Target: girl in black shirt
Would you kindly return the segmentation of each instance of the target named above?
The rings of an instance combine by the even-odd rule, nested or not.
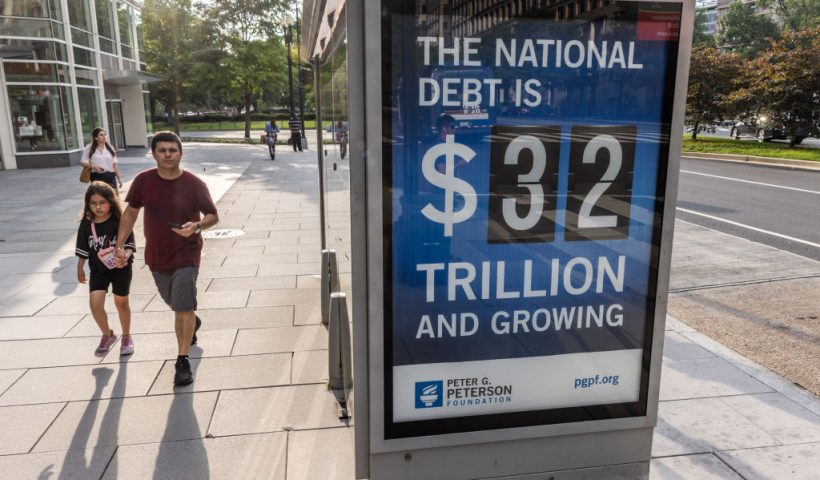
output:
[[[109,285],[111,286],[123,333],[120,354],[129,356],[134,350],[134,344],[130,334],[130,307],[128,298],[132,276],[133,253],[136,249],[132,233],[123,245],[128,253],[127,259],[117,259],[111,257],[111,267],[107,266],[97,253],[115,246],[122,209],[117,192],[106,183],[99,181],[93,181],[86,190],[83,217],[78,230],[75,254],[79,257],[77,267],[77,278],[80,283],[89,283],[91,313],[102,333],[99,345],[95,351],[95,356],[104,357],[116,342],[117,336],[109,326],[104,304]],[[86,278],[84,266],[87,259],[89,264],[90,280]]]

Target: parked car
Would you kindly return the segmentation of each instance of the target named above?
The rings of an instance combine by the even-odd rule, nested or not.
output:
[[[806,136],[806,135],[799,131],[788,135],[782,124],[769,121],[768,117],[764,116],[760,116],[747,121],[739,121],[730,129],[730,137],[738,140],[742,137],[751,137],[755,138],[760,142],[768,142],[772,140],[789,140],[792,145],[799,145]]]

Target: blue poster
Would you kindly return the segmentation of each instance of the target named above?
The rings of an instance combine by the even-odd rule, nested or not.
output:
[[[681,8],[679,4],[624,2],[559,20],[535,8],[515,14],[502,8],[497,15],[467,16],[469,1],[444,13],[388,1],[383,18],[384,117],[385,295],[386,434],[392,437],[644,415],[651,336]]]

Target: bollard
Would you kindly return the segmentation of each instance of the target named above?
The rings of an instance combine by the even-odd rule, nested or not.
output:
[[[340,290],[339,283],[338,268],[336,260],[336,254],[335,250],[322,250],[321,273],[321,320],[323,325],[328,325],[330,295]]]
[[[345,293],[332,293],[330,302],[329,335],[328,362],[329,388],[339,390],[352,388],[351,342],[346,297]]]

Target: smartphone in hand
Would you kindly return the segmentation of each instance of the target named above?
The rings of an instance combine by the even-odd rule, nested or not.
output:
[[[182,225],[177,223],[173,223],[169,222],[168,225],[170,228],[181,229],[182,227]]]

